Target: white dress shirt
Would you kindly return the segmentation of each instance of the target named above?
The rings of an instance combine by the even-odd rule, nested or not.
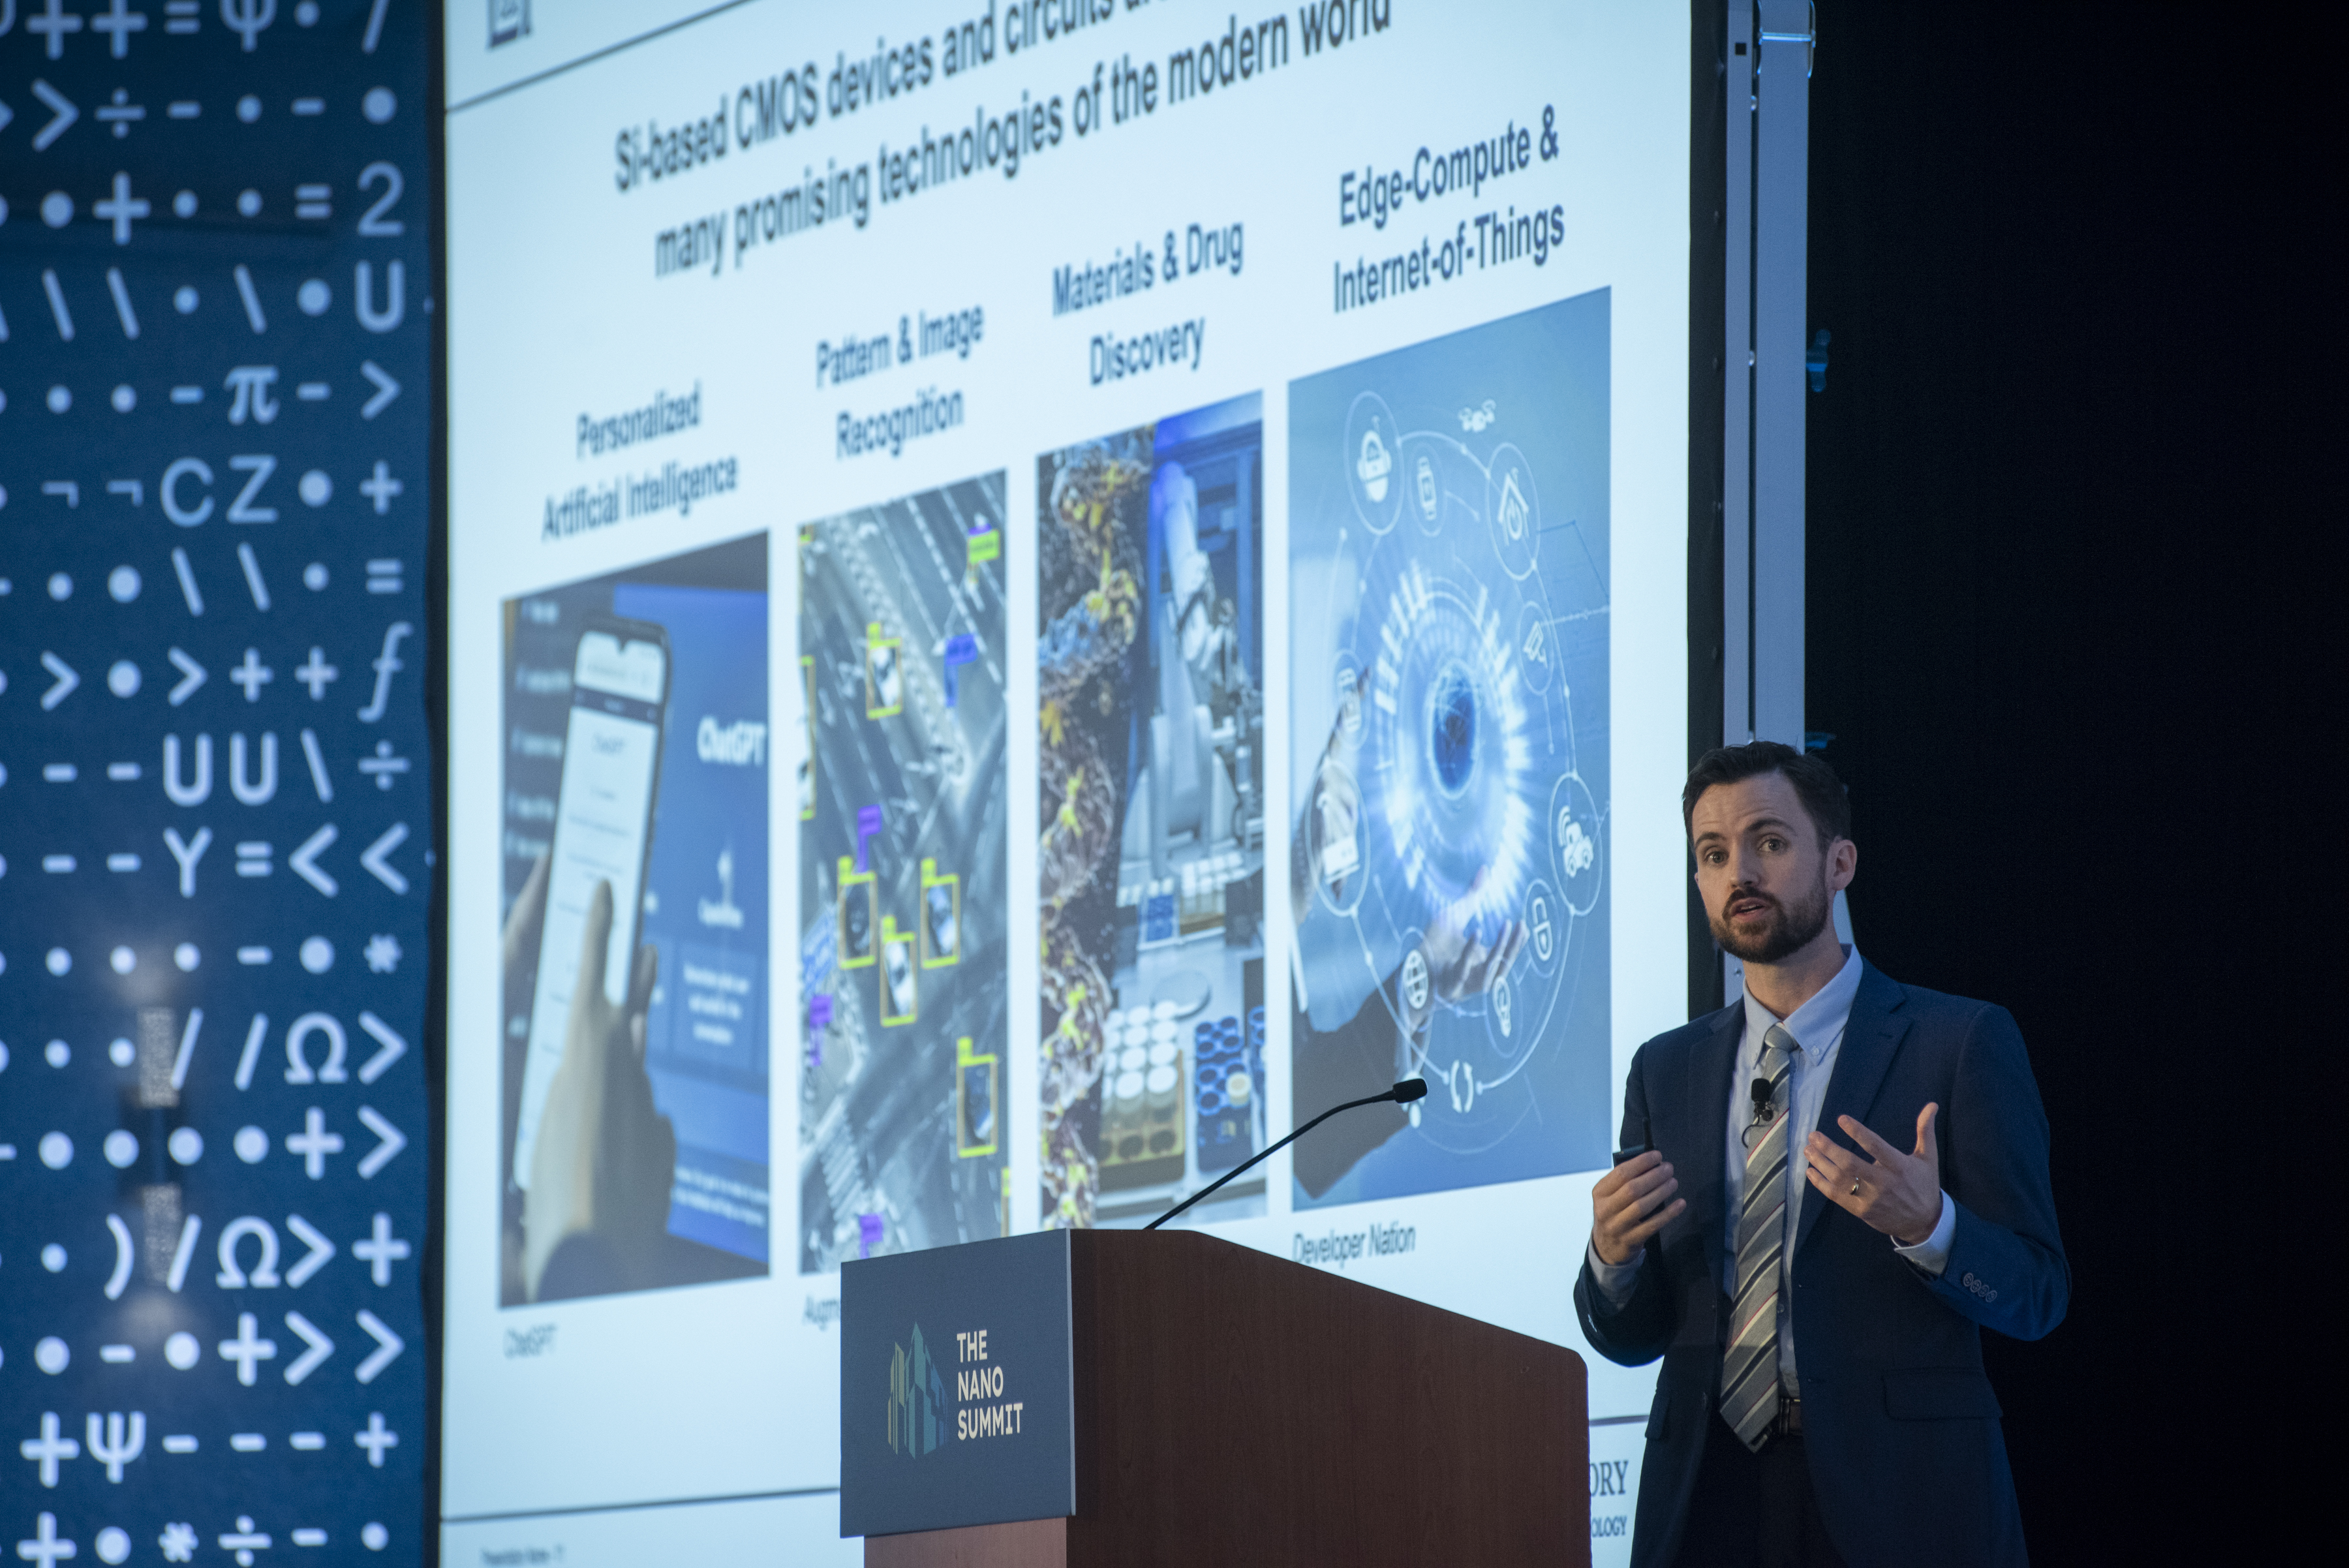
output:
[[[1754,1121],[1749,1086],[1760,1072],[1765,1033],[1780,1024],[1797,1044],[1790,1064],[1787,1115],[1791,1118],[1778,1332],[1779,1368],[1786,1394],[1799,1397],[1790,1282],[1803,1198],[1809,1186],[1802,1151],[1817,1123],[1864,968],[1857,950],[1847,943],[1845,964],[1824,987],[1782,1021],[1747,991],[1744,993],[1744,1026],[1734,1063],[1726,1128],[1723,1246],[1727,1256],[1723,1278],[1735,1278],[1736,1238],[1743,1210],[1746,1132]],[[1894,1251],[1925,1273],[1938,1277],[1946,1266],[1954,1230],[1955,1205],[1944,1191],[1940,1218],[1930,1236],[1914,1247],[1894,1244]],[[1587,1257],[1596,1283],[1609,1301],[1619,1307],[1629,1300],[1644,1250],[1623,1264],[1608,1264],[1592,1246]]]

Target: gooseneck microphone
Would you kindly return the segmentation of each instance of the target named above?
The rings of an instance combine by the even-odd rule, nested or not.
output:
[[[1424,1097],[1428,1087],[1423,1080],[1413,1078],[1396,1083],[1390,1090],[1330,1108],[1150,1222],[1144,1230],[1155,1230],[1326,1120],[1347,1110],[1381,1103],[1408,1104]]]

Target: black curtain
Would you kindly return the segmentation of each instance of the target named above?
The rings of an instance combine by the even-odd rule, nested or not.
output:
[[[2313,36],[2209,33],[2209,15],[2081,6],[1981,12],[1825,0],[1812,92],[1810,324],[1832,332],[1826,390],[1809,400],[1807,722],[1850,786],[1861,857],[1851,905],[1861,950],[1900,981],[2000,1002],[2021,1021],[2052,1122],[2056,1197],[2075,1279],[2069,1319],[2043,1343],[1988,1345],[2032,1546],[2040,1562],[2179,1561],[2251,1543],[2281,1523],[2267,1490],[2291,1469],[2292,1432],[2329,1419],[2313,1374],[2333,1360],[2331,1293],[2333,1033],[2315,1015],[2330,969],[2285,912],[2292,885],[2323,888],[2332,823],[2292,777],[2296,757],[2320,755],[2344,706],[2319,648],[2323,543],[2341,513],[2305,466],[2341,441],[2316,429],[2317,359],[2341,266],[2319,218],[2338,202],[2338,160],[2283,123],[2293,104],[2322,101],[2290,78]]]

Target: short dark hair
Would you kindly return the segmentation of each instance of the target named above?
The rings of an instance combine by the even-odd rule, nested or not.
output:
[[[1717,747],[1702,756],[1690,774],[1682,792],[1684,830],[1690,829],[1695,805],[1709,788],[1775,772],[1787,778],[1824,845],[1850,836],[1850,814],[1847,792],[1829,763],[1821,757],[1775,742],[1757,741],[1743,744]]]

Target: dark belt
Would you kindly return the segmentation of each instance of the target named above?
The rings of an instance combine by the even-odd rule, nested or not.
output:
[[[1786,1396],[1781,1393],[1778,1414],[1774,1418],[1769,1428],[1769,1435],[1773,1439],[1803,1438],[1804,1430],[1801,1402],[1798,1398]]]

